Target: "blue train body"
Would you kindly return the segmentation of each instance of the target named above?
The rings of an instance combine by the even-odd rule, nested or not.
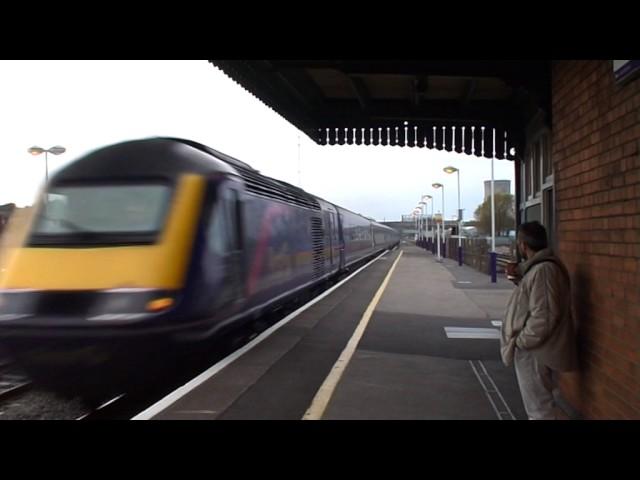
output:
[[[37,358],[51,365],[61,359],[41,354],[49,349],[69,354],[71,347],[84,351],[95,343],[108,350],[124,339],[129,343],[119,351],[138,351],[154,337],[174,343],[200,342],[264,314],[353,267],[368,258],[398,244],[399,236],[395,230],[303,191],[299,188],[262,175],[245,163],[197,143],[175,138],[155,138],[121,143],[91,152],[58,172],[47,187],[49,198],[64,198],[62,203],[41,200],[24,244],[5,270],[0,285],[0,341],[15,358],[27,359],[33,364],[33,351],[39,351]],[[99,217],[91,203],[100,195],[113,199],[105,203]],[[115,268],[113,258],[127,263]],[[77,356],[63,355],[62,363]],[[117,204],[122,211],[110,211]]]

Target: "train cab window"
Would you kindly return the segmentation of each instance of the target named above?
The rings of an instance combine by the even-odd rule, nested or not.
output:
[[[124,243],[152,242],[162,227],[167,212],[171,194],[171,187],[167,185],[150,183],[146,184],[112,185],[106,184],[54,186],[47,193],[41,204],[32,232],[31,243],[37,245],[41,244]]]

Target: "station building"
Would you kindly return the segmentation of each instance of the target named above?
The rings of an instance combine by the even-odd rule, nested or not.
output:
[[[640,419],[640,84],[638,60],[522,61],[361,61],[313,60],[215,61],[211,62],[321,145],[358,144],[441,149],[479,157],[505,159],[514,162],[517,223],[538,220],[547,227],[552,245],[571,271],[572,303],[578,327],[580,370],[560,377],[560,394],[580,417],[588,419]]]

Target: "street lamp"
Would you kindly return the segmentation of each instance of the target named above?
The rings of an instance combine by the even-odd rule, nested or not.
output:
[[[441,188],[442,190],[442,237],[443,243],[445,238],[444,234],[445,220],[444,194],[444,185],[440,183],[432,183],[432,187],[436,189]],[[438,261],[442,263],[442,257],[440,254],[440,238],[439,234],[440,230],[436,225],[438,236],[438,246],[437,244],[438,250]]]
[[[33,146],[28,149],[28,152],[34,156],[41,155],[39,154],[45,153],[45,179],[48,184],[48,153],[51,153],[55,155],[59,155],[65,152],[67,150],[61,146],[55,146],[48,149],[44,149],[37,146]]]
[[[451,174],[455,172],[457,173],[458,199],[458,260],[459,266],[462,266],[462,255],[461,236],[461,232],[462,214],[460,202],[460,173],[459,169],[451,166],[448,166],[443,169],[445,173]]]
[[[496,284],[497,278],[497,270],[496,265],[497,257],[495,247],[495,202],[494,179],[494,159],[496,155],[495,144],[496,131],[493,128],[493,148],[491,160],[491,225],[492,237],[490,259],[491,282]],[[482,143],[482,155],[484,158],[484,142]],[[484,139],[484,132],[485,126],[482,127],[483,134],[482,138]]]
[[[431,222],[433,222],[433,197],[430,195],[422,195],[422,200],[424,203],[425,199],[430,200],[431,200],[431,207],[432,205],[431,212]],[[431,232],[429,235],[429,241],[431,244],[432,238],[431,240],[432,234]],[[429,226],[429,222],[427,222],[427,226]],[[425,235],[426,233],[426,228],[425,230]]]
[[[422,201],[420,201],[418,205],[421,210],[422,215],[421,220],[419,231],[420,231],[421,247],[425,248],[426,238],[426,202]],[[423,238],[422,233],[423,227],[425,231],[425,235]]]
[[[418,214],[420,210],[419,211],[418,207],[415,207],[413,211],[413,215],[415,219],[415,226],[416,232],[414,236],[414,240],[416,241],[416,245],[417,245],[418,239],[418,225],[419,219]]]

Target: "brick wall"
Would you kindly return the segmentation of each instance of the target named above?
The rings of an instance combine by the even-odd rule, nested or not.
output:
[[[558,252],[572,273],[573,303],[579,324],[580,372],[562,376],[561,385],[563,396],[587,419],[640,419],[640,78],[623,85],[615,85],[610,61],[561,61],[554,64],[552,74],[552,108],[553,116],[552,149],[555,177]]]

